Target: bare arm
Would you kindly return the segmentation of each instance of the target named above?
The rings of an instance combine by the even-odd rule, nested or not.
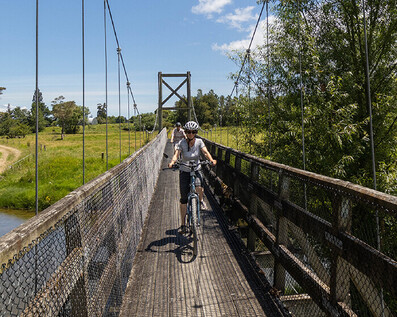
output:
[[[204,146],[201,150],[205,157],[214,165],[216,165],[217,161],[213,159],[207,148]]]
[[[174,133],[175,129],[173,130],[172,130],[171,134],[171,138],[170,142],[173,143],[174,141]]]
[[[175,163],[180,155],[181,151],[180,149],[177,149],[174,154],[172,158],[170,164],[169,162],[168,166],[170,169]]]

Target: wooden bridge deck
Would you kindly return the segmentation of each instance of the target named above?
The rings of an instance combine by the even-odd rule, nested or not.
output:
[[[199,243],[199,255],[195,258],[192,253],[190,236],[178,234],[179,220],[179,194],[178,171],[168,170],[161,171],[156,190],[149,209],[149,213],[124,297],[120,315],[125,316],[284,316],[288,314],[278,299],[269,294],[271,288],[240,240],[228,226],[227,221],[218,209],[216,204],[210,197],[206,198],[209,211],[202,211],[201,239]],[[167,144],[166,151],[170,155],[171,145]],[[167,167],[164,159],[163,167]]]

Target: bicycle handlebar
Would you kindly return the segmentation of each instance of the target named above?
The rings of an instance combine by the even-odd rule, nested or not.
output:
[[[188,163],[182,162],[177,162],[172,166],[176,167],[179,167],[181,165],[185,166],[189,168],[195,168],[201,165],[211,165],[211,162],[208,160],[204,160],[206,161],[200,161],[197,163],[196,163],[193,161],[189,161]]]

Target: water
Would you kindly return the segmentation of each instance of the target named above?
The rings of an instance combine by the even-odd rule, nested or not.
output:
[[[31,211],[21,210],[4,209],[0,209],[0,237],[7,233],[18,226],[26,221],[35,215],[35,213]]]

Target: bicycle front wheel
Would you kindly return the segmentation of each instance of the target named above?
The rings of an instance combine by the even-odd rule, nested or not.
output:
[[[196,257],[198,253],[198,199],[195,197],[194,196],[191,200],[191,217],[192,217],[191,221],[193,238],[193,253]]]

